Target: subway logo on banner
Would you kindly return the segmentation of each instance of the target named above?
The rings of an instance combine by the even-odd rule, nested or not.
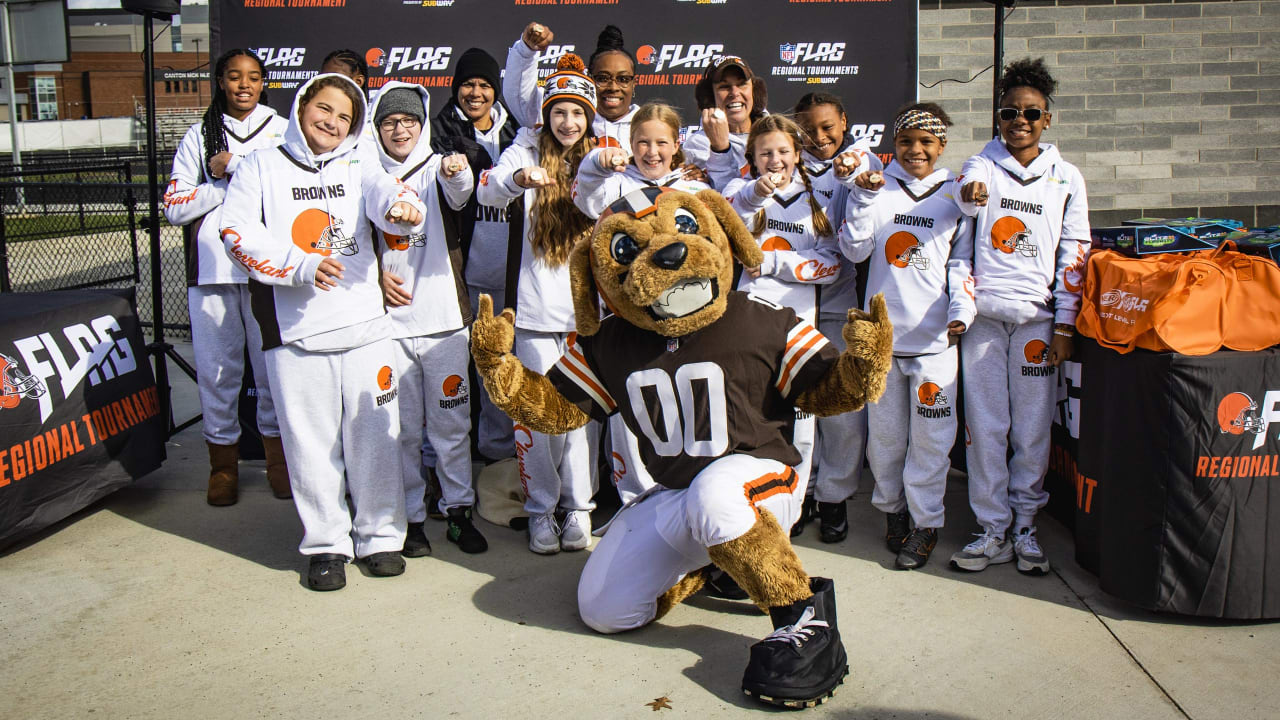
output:
[[[637,51],[637,60],[642,65],[653,66],[653,72],[658,73],[665,69],[682,67],[699,68],[707,68],[716,56],[724,54],[724,44],[664,44],[659,49],[651,45],[643,45]]]
[[[249,49],[261,59],[265,67],[301,67],[305,61],[306,47],[281,48],[262,47]]]
[[[1220,398],[1216,411],[1216,418],[1219,429],[1219,436],[1237,436],[1249,443],[1249,451],[1259,450],[1270,439],[1280,440],[1280,433],[1270,435],[1272,423],[1280,423],[1280,390],[1266,390],[1260,405],[1253,396],[1243,392],[1231,392]],[[1201,477],[1229,478],[1234,477],[1280,477],[1280,454],[1260,455],[1237,454],[1220,456],[1198,456],[1195,475]]]
[[[385,51],[381,48],[376,47],[368,50],[365,57],[367,63],[370,68],[382,67],[384,75],[411,70],[443,70],[447,68],[451,58],[452,46],[421,46],[419,47],[391,47],[390,51]]]

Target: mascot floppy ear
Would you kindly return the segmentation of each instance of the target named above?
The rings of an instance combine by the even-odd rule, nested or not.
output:
[[[763,262],[763,253],[742,220],[726,199],[715,190],[706,189],[698,192],[696,196],[715,216],[727,237],[733,256],[746,267],[757,267]]]
[[[597,287],[594,278],[591,261],[593,234],[583,237],[574,247],[569,258],[571,291],[575,314],[577,333],[584,336],[594,335],[600,328],[600,312]]]

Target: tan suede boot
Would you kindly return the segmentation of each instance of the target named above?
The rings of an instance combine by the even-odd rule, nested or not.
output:
[[[789,605],[812,596],[809,579],[793,549],[787,534],[768,510],[759,509],[760,518],[748,532],[737,539],[707,548],[712,562],[731,576],[762,611],[768,612],[770,608]]]
[[[267,478],[274,496],[280,499],[288,499],[292,497],[288,467],[281,438],[263,435],[262,440],[265,454]]]
[[[238,443],[223,445],[208,443],[211,470],[207,495],[208,504],[216,506],[226,506],[235,504],[238,499]]]

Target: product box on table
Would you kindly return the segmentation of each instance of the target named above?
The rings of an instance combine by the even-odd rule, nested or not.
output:
[[[1124,221],[1123,226],[1092,228],[1092,246],[1098,249],[1111,249],[1131,257],[1151,254],[1177,252],[1189,252],[1216,248],[1228,235],[1240,229],[1243,225],[1237,220],[1193,217],[1176,219],[1156,218],[1137,218]]]
[[[1280,265],[1280,225],[1236,231],[1226,238],[1236,244],[1236,249],[1240,252],[1252,255],[1257,255],[1269,258]]]

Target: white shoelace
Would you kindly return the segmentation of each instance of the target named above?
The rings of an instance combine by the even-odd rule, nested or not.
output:
[[[983,554],[991,547],[999,544],[1002,538],[988,532],[984,532],[980,534],[975,534],[977,538],[965,547],[963,551],[967,553],[976,554]]]
[[[785,625],[778,628],[765,638],[763,642],[778,641],[789,642],[797,647],[802,645],[804,641],[813,636],[815,627],[830,627],[826,621],[812,619],[815,615],[815,608],[811,605],[806,607],[799,619],[793,625]]]
[[[1026,532],[1016,535],[1014,539],[1015,545],[1019,552],[1024,555],[1043,555],[1042,551],[1035,536],[1037,531],[1033,528]]]
[[[545,525],[549,527],[552,533],[558,537],[561,533],[561,528],[557,525],[554,514],[548,513],[542,515],[538,515],[531,518],[531,523],[535,526]]]

